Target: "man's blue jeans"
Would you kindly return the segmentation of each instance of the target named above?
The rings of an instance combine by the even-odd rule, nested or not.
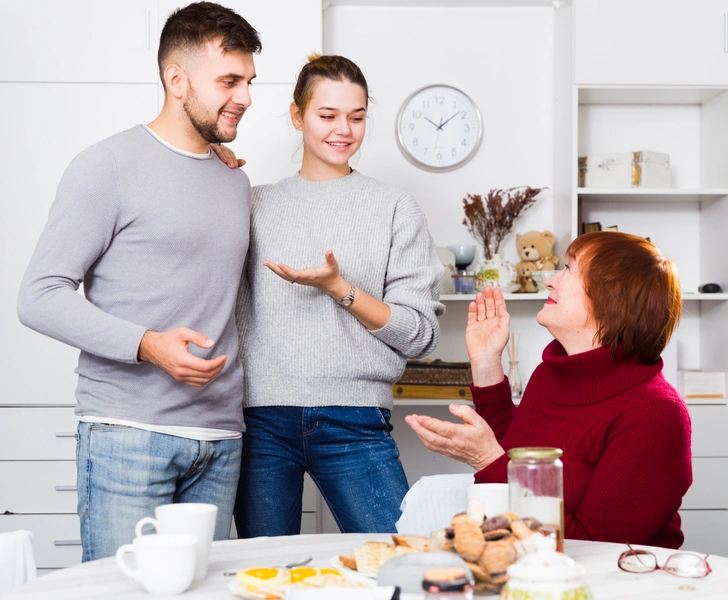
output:
[[[80,422],[78,426],[77,456],[78,512],[80,519],[84,562],[114,555],[120,545],[133,542],[136,521],[147,516],[154,516],[154,510],[158,505],[180,502],[210,503],[219,506],[214,539],[228,539],[239,473],[242,442],[241,438],[210,442],[200,441],[147,431],[126,426]]]
[[[395,532],[402,499],[409,489],[396,444],[391,435],[390,410],[370,407],[291,407],[274,406],[245,408],[246,429],[234,521],[240,538],[262,536],[291,535],[300,533],[304,473],[308,472],[320,490],[342,532]]]

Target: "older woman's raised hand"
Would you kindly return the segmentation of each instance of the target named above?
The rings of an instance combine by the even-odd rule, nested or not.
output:
[[[468,322],[465,335],[466,347],[470,359],[473,376],[473,383],[480,388],[500,383],[504,377],[501,361],[502,353],[508,341],[510,333],[509,324],[510,318],[501,289],[486,287],[483,293],[476,294],[476,301],[470,303],[468,313]]]
[[[451,404],[448,409],[455,416],[463,420],[462,424],[439,420],[428,416],[412,414],[405,417],[405,421],[409,424],[428,449],[467,464],[479,471],[493,462],[505,452],[498,442],[493,431],[486,421],[467,405]]]

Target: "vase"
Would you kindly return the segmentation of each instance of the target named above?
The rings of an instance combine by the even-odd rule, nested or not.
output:
[[[477,291],[482,291],[486,287],[499,288],[506,293],[514,291],[518,286],[516,282],[516,270],[508,261],[504,260],[496,253],[492,259],[481,261],[478,271],[475,286]]]
[[[520,400],[522,393],[522,385],[518,368],[518,361],[509,361],[509,367],[508,378],[511,391],[512,400]]]

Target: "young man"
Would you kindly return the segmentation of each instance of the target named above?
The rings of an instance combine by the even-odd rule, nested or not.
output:
[[[230,169],[210,153],[209,144],[234,140],[239,122],[251,102],[248,87],[255,74],[253,55],[262,49],[258,33],[238,14],[214,3],[199,2],[171,14],[162,31],[158,59],[166,99],[160,115],[147,126],[138,125],[86,149],[70,164],[62,179],[46,225],[23,280],[18,301],[18,314],[24,325],[80,349],[76,414],[78,418],[78,496],[84,561],[110,556],[134,537],[134,524],[160,504],[175,502],[207,502],[219,507],[215,539],[228,538],[237,483],[244,427],[242,409],[242,367],[237,357],[238,340],[234,319],[236,290],[248,245],[250,183],[243,171]],[[85,299],[76,290],[84,282]]]

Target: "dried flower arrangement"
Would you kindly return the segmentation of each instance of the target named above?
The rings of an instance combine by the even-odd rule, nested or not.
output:
[[[522,213],[534,203],[539,193],[546,188],[531,188],[529,185],[505,189],[494,189],[488,192],[484,199],[479,195],[468,194],[463,201],[465,216],[463,223],[474,238],[480,242],[484,251],[485,260],[491,260],[493,255],[499,252],[500,244],[506,235],[510,232],[514,222]]]

